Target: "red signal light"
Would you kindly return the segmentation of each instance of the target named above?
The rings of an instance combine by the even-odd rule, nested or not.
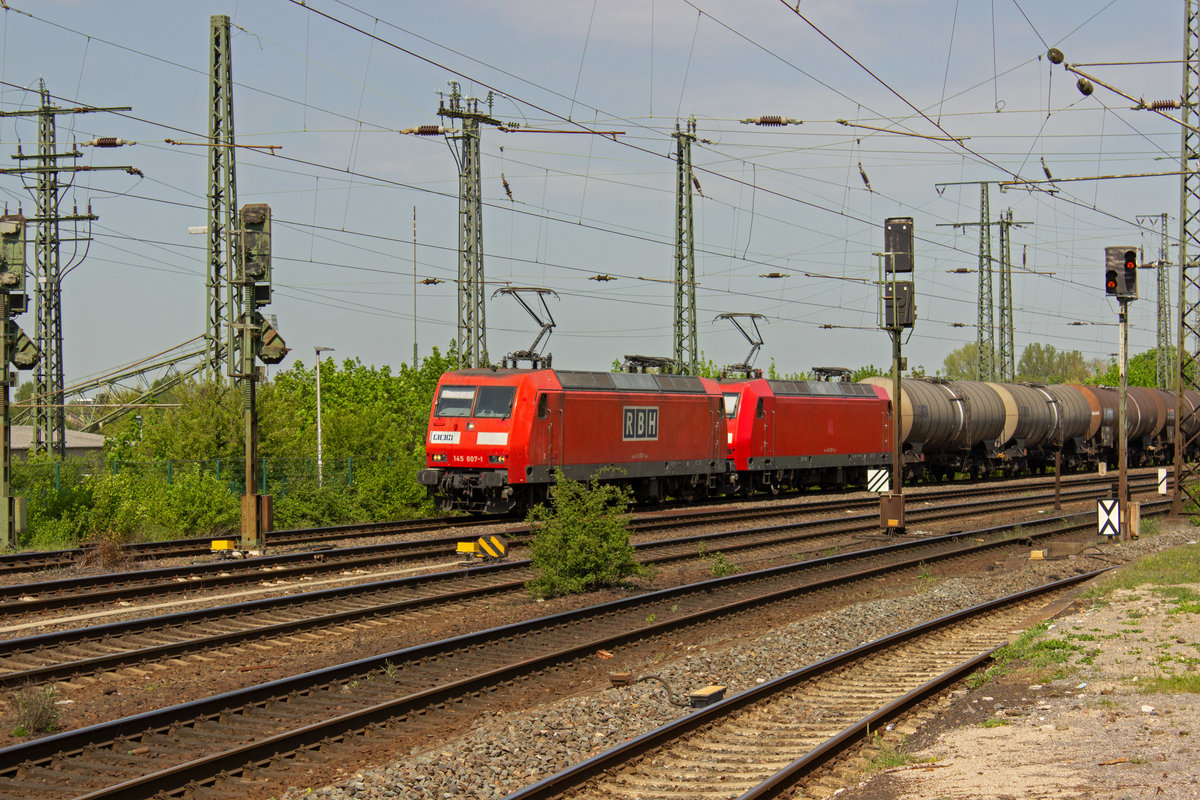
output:
[[[1115,270],[1109,269],[1106,273],[1105,286],[1107,295],[1117,295],[1118,280],[1117,273]]]

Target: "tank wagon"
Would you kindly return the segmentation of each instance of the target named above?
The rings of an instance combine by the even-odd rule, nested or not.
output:
[[[1012,474],[1042,471],[1052,466],[1056,452],[1062,454],[1064,469],[1094,468],[1100,463],[1116,464],[1118,392],[1110,388],[1077,384],[1049,385],[980,382],[914,378],[901,382],[900,416],[906,474],[917,479],[927,476],[945,480],[961,474],[976,477],[997,472]],[[1141,466],[1166,463],[1173,457],[1174,395],[1161,390],[1131,387],[1127,397],[1127,422],[1130,465]],[[891,398],[892,382],[889,378],[867,378],[864,382],[879,387]],[[1200,402],[1198,393],[1185,401]]]

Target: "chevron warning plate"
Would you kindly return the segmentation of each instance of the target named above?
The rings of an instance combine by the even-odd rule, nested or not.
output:
[[[1097,508],[1098,512],[1098,526],[1099,534],[1103,536],[1120,536],[1120,504],[1118,499],[1099,499]]]
[[[890,470],[886,469],[868,469],[867,474],[867,485],[868,491],[878,493],[884,493],[890,491]]]

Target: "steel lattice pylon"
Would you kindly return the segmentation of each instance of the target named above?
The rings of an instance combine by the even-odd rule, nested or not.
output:
[[[44,82],[41,86],[41,109],[45,112],[39,115],[39,153],[35,192],[37,207],[35,247],[35,341],[43,354],[35,369],[35,394],[38,398],[35,414],[34,450],[38,452],[51,452],[61,457],[65,455],[65,418],[63,399],[60,238],[58,213],[59,193],[59,175],[56,166],[56,119],[51,111],[49,93]]]
[[[1177,411],[1175,425],[1175,478],[1171,514],[1176,515],[1195,509],[1200,488],[1197,464],[1187,462],[1186,453],[1200,436],[1200,427],[1195,424],[1196,411],[1184,399],[1184,392],[1200,388],[1200,377],[1197,373],[1197,349],[1200,344],[1200,265],[1191,259],[1200,252],[1200,175],[1193,167],[1200,149],[1200,135],[1193,129],[1194,111],[1200,103],[1200,21],[1195,0],[1185,0],[1184,51],[1182,85],[1181,183],[1179,257],[1180,270],[1179,315],[1176,367]]]
[[[979,286],[977,332],[977,381],[992,381],[996,380],[994,310],[993,297],[991,231],[989,189],[989,184],[984,181],[981,185],[979,251]]]
[[[241,316],[242,298],[229,281],[235,256],[237,199],[235,173],[234,120],[229,16],[215,15],[210,18],[210,70],[209,93],[208,203],[205,357],[209,373],[215,378],[233,374],[240,366],[240,341],[230,324]]]
[[[1170,362],[1171,346],[1171,327],[1172,317],[1170,291],[1168,214],[1164,212],[1161,216],[1161,234],[1158,260],[1156,270],[1157,309],[1156,350],[1156,385],[1163,389],[1171,388],[1173,381],[1172,366]]]
[[[999,267],[1000,271],[999,282],[999,362],[997,371],[1000,381],[1013,382],[1015,375],[1015,353],[1012,284],[1011,238],[1012,218],[1012,210],[1008,209],[1000,218]]]
[[[499,121],[491,116],[492,94],[488,96],[489,114],[480,113],[476,98],[462,98],[457,82],[452,82],[448,104],[439,105],[438,116],[461,119],[461,133],[451,138],[459,143],[459,250],[457,292],[458,302],[458,366],[472,368],[489,364],[486,342],[485,289],[483,254],[481,165],[480,158],[480,123],[499,125]]]
[[[71,175],[79,171],[120,170],[135,173],[134,167],[89,165],[82,168],[74,163],[83,154],[75,147],[59,153],[56,138],[56,119],[58,114],[75,114],[108,111],[129,111],[129,107],[92,107],[62,108],[51,105],[51,95],[42,80],[39,89],[40,105],[37,110],[0,112],[0,117],[34,116],[38,118],[38,155],[24,155],[19,144],[17,153],[13,158],[21,162],[33,159],[37,166],[4,170],[7,174],[33,175],[33,182],[25,184],[35,196],[35,327],[34,340],[41,356],[37,363],[34,378],[35,423],[33,449],[40,453],[49,452],[60,457],[65,455],[65,426],[63,362],[63,333],[61,299],[61,282],[64,272],[60,257],[60,223],[97,220],[91,212],[63,214],[61,208],[62,189],[71,186],[60,181],[60,173]],[[77,245],[88,238],[74,235],[68,239]],[[81,259],[83,254],[76,247],[75,256]],[[62,160],[69,160],[71,165],[59,165]]]
[[[695,299],[695,255],[694,248],[691,144],[695,139],[695,119],[690,119],[685,130],[677,129],[673,135],[677,142],[676,226],[675,249],[673,357],[683,374],[697,374],[698,340]]]

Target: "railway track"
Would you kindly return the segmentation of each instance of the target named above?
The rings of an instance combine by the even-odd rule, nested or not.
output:
[[[932,561],[966,557],[990,549],[1058,533],[1025,531],[1019,536],[964,542],[964,534],[888,545],[880,548],[702,582],[426,644],[46,738],[0,751],[0,799],[74,796],[135,798],[212,787],[222,794],[286,784],[299,765],[322,762],[362,750],[374,732],[403,722],[406,735],[440,736],[448,718],[472,703],[486,703],[495,692],[528,692],[544,701],[540,683],[555,678],[570,687],[577,676],[563,672],[601,649],[616,650],[714,626],[748,624],[762,609],[901,570],[920,569]]]
[[[327,545],[373,537],[392,536],[417,536],[431,543],[439,543],[451,549],[465,535],[436,536],[450,530],[464,531],[506,523],[504,518],[455,517],[355,524],[269,532],[266,537],[269,548]],[[730,499],[722,499],[715,507],[643,513],[635,517],[635,524],[647,531],[683,527],[734,515],[745,521],[805,511],[819,512],[831,509],[867,507],[878,503],[874,496],[853,498],[841,497],[817,500],[807,497],[788,503],[773,502],[775,498],[761,496],[761,504],[734,510],[729,508]],[[210,557],[212,540],[232,537],[210,536],[154,542],[127,543],[121,546],[121,554],[133,560]],[[85,547],[61,550],[0,554],[0,577],[76,565],[87,557]],[[1022,486],[1034,487],[1048,483],[1047,479],[998,479],[981,484],[942,487],[911,493],[914,498],[942,499],[979,493],[981,485],[988,492],[1019,491]],[[1062,487],[1069,488],[1085,485],[1109,485],[1111,477],[1073,475],[1062,477]],[[529,531],[526,526],[512,519],[506,533],[518,536]],[[1132,471],[1130,476],[1151,481],[1152,470]]]
[[[281,588],[310,589],[309,593],[287,595],[274,604],[268,600],[244,603],[245,607],[265,611],[300,602],[312,591],[338,607],[331,609],[341,615],[351,606],[361,610],[368,608],[353,598],[378,596],[382,591],[400,595],[393,602],[408,602],[412,590],[427,579],[412,577],[347,585],[345,580],[336,577],[327,581],[341,586],[315,591],[312,572],[347,571],[344,562],[331,560],[327,563],[302,561],[267,572],[215,572],[208,568],[186,581],[176,569],[164,576],[140,573],[122,575],[116,585],[105,586],[92,577],[83,588],[73,592],[75,582],[51,582],[13,587],[7,597],[0,591],[0,633],[13,633],[60,623],[43,615],[49,612],[85,607],[92,609],[66,623],[127,615],[137,611],[131,600],[194,593],[193,598],[169,602],[174,606],[205,602],[209,596],[201,592],[231,589],[253,582],[272,584],[265,588],[242,591],[278,594]],[[634,544],[642,562],[652,564],[698,558],[704,551],[709,555],[733,555],[742,563],[780,558],[796,558],[815,553],[862,546],[862,538],[878,538],[875,514],[863,514],[714,532]],[[1006,498],[938,506],[915,506],[909,516],[911,525],[993,510],[994,503],[1003,502],[1006,510],[1045,505],[1048,496],[1031,494],[1020,498]],[[453,580],[463,585],[446,593],[455,598],[479,596],[470,577],[476,570],[463,570],[461,562],[444,561],[440,570],[428,578],[429,585],[443,585]],[[105,633],[87,634],[85,629],[76,633],[77,641],[108,639],[123,629],[118,625],[96,627]],[[1067,500],[1095,497],[1095,490],[1084,488],[1065,493]],[[16,642],[0,645],[0,659],[15,650]],[[429,551],[419,550],[407,554],[414,560],[429,559]],[[191,621],[202,614],[178,613],[170,618]],[[795,552],[796,544],[809,542],[808,552]],[[525,570],[524,562],[510,562],[514,567]],[[512,581],[532,577],[526,571]],[[324,611],[314,611],[314,616],[325,617]]]
[[[301,582],[332,573],[351,575],[357,570],[378,569],[385,565],[421,565],[440,569],[454,568],[455,548],[462,537],[434,538],[293,553],[243,560],[212,562],[139,571],[85,576],[0,587],[0,621],[49,611],[85,607],[99,607],[191,592],[214,591],[252,584],[274,585],[280,591],[303,587]],[[967,496],[962,490],[950,492],[938,491],[914,497],[912,511],[908,513],[910,524],[964,512],[964,505],[938,514],[915,504],[939,498]],[[638,520],[633,527],[637,535],[700,524],[693,514]],[[800,510],[814,514],[834,510],[843,513],[859,508],[877,508],[878,500],[871,498],[828,505],[824,503],[802,505]],[[658,547],[694,548],[702,542],[728,541],[739,533],[726,531],[658,543]],[[1106,495],[1107,483],[1091,481],[1061,493],[1067,502]],[[742,530],[743,548],[756,546],[755,536],[767,541],[772,532],[792,530],[802,523],[791,522],[769,527]],[[1003,500],[1007,509],[1044,505],[1052,494],[1030,494]],[[858,516],[843,516],[840,523],[858,531],[878,515],[869,513]],[[759,509],[727,513],[723,521],[750,521],[765,516]],[[520,555],[525,539],[518,537],[513,540],[511,555]],[[1130,481],[1133,492],[1151,487],[1150,481]],[[996,501],[980,500],[973,506],[982,511]],[[705,516],[704,522],[712,524],[714,518]],[[730,543],[721,549],[737,549]],[[780,516],[781,511],[766,516]]]
[[[273,531],[266,533],[268,548],[293,547],[302,545],[327,544],[370,537],[433,533],[455,529],[468,529],[497,524],[497,518],[452,517],[454,518],[417,519],[332,526],[307,529]],[[220,539],[238,539],[236,535],[185,538],[163,541],[125,543],[121,545],[121,554],[133,560],[145,560],[157,558],[184,558],[211,555],[211,542]],[[79,547],[61,550],[35,551],[0,554],[0,576],[76,565],[87,557],[87,548]]]
[[[287,636],[342,625],[397,618],[414,612],[435,613],[441,608],[458,615],[475,605],[490,605],[506,595],[514,598],[525,595],[524,583],[534,575],[526,560],[471,569],[360,584],[65,630],[0,641],[0,686],[17,686],[69,677],[198,652],[207,652],[263,638]],[[795,544],[812,541],[811,555],[830,551],[829,536],[862,533],[872,521],[859,517],[826,523],[813,522],[647,543],[637,546],[639,562],[656,565],[698,557],[698,542],[706,542],[709,554],[762,551],[757,558],[796,558]],[[915,510],[913,520],[962,512],[962,507]],[[1046,520],[1044,525],[1061,532],[1069,517]],[[1076,524],[1090,524],[1090,513],[1076,516]],[[865,540],[857,539],[853,549],[862,549]],[[973,530],[959,536],[980,536]]]
[[[209,652],[264,638],[276,638],[343,625],[398,618],[415,612],[463,614],[470,607],[491,605],[504,596],[523,597],[525,581],[534,576],[527,562],[512,563],[353,585],[51,632],[0,641],[0,686],[16,686],[86,674],[198,652]],[[709,554],[730,553],[742,567],[750,561],[805,557],[794,550],[797,543],[812,542],[808,556],[848,547],[829,544],[831,536],[862,534],[873,521],[858,517],[827,522],[811,522],[645,543],[637,547],[641,563],[657,565],[699,557],[698,543],[705,542]],[[914,510],[913,520],[964,513],[962,506]],[[1071,517],[1048,519],[1044,525],[1061,530]],[[1076,524],[1090,525],[1091,515],[1076,515]],[[861,549],[866,540],[857,538],[852,548]],[[974,531],[961,536],[977,536]]]
[[[1077,585],[1104,573],[1100,571],[1082,574],[999,599],[887,636],[785,675],[680,718],[509,795],[505,800],[548,800],[568,796],[574,799],[635,800],[670,797],[725,798],[773,798],[783,795],[837,755],[900,717],[905,711],[961,680],[989,659],[995,650],[1013,639],[1013,632],[1054,616]]]

